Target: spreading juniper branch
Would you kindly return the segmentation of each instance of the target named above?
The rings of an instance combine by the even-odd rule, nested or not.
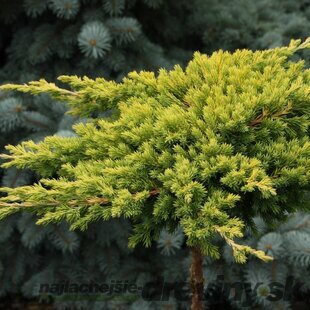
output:
[[[56,207],[61,205],[62,203],[58,201],[46,202],[43,203],[38,201],[32,202],[6,202],[0,201],[0,206],[5,207],[14,207],[21,208],[46,206],[47,207]],[[103,205],[109,204],[110,202],[107,198],[101,197],[97,197],[93,198],[89,198],[84,200],[70,200],[66,202],[66,206],[67,205],[71,207],[82,206]],[[155,196],[159,194],[158,190],[155,189],[149,192],[149,197]],[[3,191],[7,191],[10,189],[5,187],[0,189]],[[133,194],[133,197],[135,197],[135,194]]]
[[[310,185],[310,158],[309,123],[310,74],[302,61],[294,63],[287,60],[297,50],[310,47],[310,41],[294,40],[289,46],[263,51],[238,50],[234,53],[219,51],[209,56],[196,53],[184,71],[179,65],[170,71],[161,69],[157,77],[151,72],[131,72],[120,84],[104,80],[61,76],[60,81],[70,84],[72,91],[64,90],[44,81],[34,82],[27,85],[9,85],[1,88],[35,93],[47,92],[59,99],[68,101],[71,113],[85,115],[114,108],[119,111],[117,119],[101,119],[73,126],[77,136],[69,138],[49,137],[39,143],[28,141],[16,146],[7,146],[8,154],[2,156],[6,161],[2,167],[30,168],[45,177],[39,184],[14,189],[2,188],[6,195],[0,199],[0,214],[1,218],[25,208],[39,216],[38,223],[43,224],[65,220],[69,222],[72,229],[86,229],[88,224],[99,219],[107,220],[114,217],[128,217],[135,224],[129,244],[134,247],[139,241],[148,247],[163,228],[177,229],[180,225],[185,234],[187,245],[215,258],[220,256],[218,246],[212,243],[214,235],[218,235],[230,245],[238,262],[245,262],[247,255],[252,254],[263,260],[271,259],[260,251],[238,244],[233,239],[243,237],[244,227],[252,224],[252,217],[258,215],[270,221],[285,218],[289,213],[306,209],[304,192]]]

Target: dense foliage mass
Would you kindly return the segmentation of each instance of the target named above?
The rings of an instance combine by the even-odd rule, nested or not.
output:
[[[245,246],[235,244],[232,238],[241,237],[244,224],[251,225],[253,216],[258,215],[268,222],[284,218],[288,214],[301,209],[308,210],[305,196],[310,180],[309,136],[309,70],[303,70],[304,62],[289,63],[286,59],[299,49],[310,47],[308,40],[302,44],[298,41],[292,41],[289,47],[255,52],[240,50],[232,54],[220,51],[209,57],[197,53],[184,71],[177,65],[173,71],[160,70],[158,78],[151,72],[133,72],[119,84],[104,80],[64,76],[59,79],[72,85],[74,91],[59,88],[54,84],[42,80],[25,85],[6,85],[1,88],[35,94],[48,91],[55,99],[68,101],[72,113],[86,116],[95,111],[100,112],[116,108],[119,114],[116,120],[100,119],[86,124],[82,123],[74,126],[77,137],[47,137],[41,144],[29,141],[16,146],[7,146],[11,154],[1,156],[9,160],[3,167],[30,168],[44,177],[37,185],[1,189],[9,194],[2,199],[0,214],[2,218],[25,208],[40,216],[39,223],[48,223],[66,220],[75,228],[86,229],[88,224],[99,219],[108,219],[118,217],[132,218],[135,225],[129,244],[135,246],[139,241],[148,247],[164,227],[173,231],[180,225],[184,232],[188,246],[198,246],[204,254],[215,258],[219,256],[218,249],[210,243],[210,238],[218,233],[232,247],[238,262],[245,262],[245,253],[252,253],[263,259],[267,259],[262,253]]]

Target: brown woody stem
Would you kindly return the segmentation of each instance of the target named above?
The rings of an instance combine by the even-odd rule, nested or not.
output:
[[[191,283],[192,299],[191,310],[203,310],[203,294],[204,288],[203,267],[203,256],[199,247],[193,247],[191,248],[192,260],[190,269]]]

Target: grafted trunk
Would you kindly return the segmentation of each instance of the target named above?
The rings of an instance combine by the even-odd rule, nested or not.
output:
[[[203,256],[200,249],[197,247],[193,247],[192,249],[191,247],[191,252],[192,258],[190,271],[191,279],[191,285],[192,299],[191,310],[203,310],[203,298],[204,288],[203,267]]]

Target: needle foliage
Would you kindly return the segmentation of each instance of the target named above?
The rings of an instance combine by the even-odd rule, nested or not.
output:
[[[184,71],[179,65],[170,71],[161,68],[157,76],[152,72],[131,72],[120,84],[100,78],[94,80],[75,76],[63,76],[59,79],[73,88],[69,91],[42,80],[22,85],[3,85],[1,90],[16,90],[28,93],[49,93],[54,99],[67,101],[72,114],[87,116],[94,112],[103,112],[112,108],[117,112],[111,117],[74,125],[77,136],[71,137],[50,136],[38,143],[27,141],[15,146],[6,146],[9,153],[1,156],[7,160],[2,167],[28,168],[35,171],[43,177],[37,184],[12,188],[5,187],[0,190],[7,195],[1,198],[0,218],[26,209],[39,217],[38,224],[56,223],[65,220],[71,225],[71,229],[86,229],[91,222],[121,217],[129,218],[135,224],[128,244],[133,247],[140,243],[147,247],[158,237],[163,228],[173,231],[181,227],[184,231],[187,246],[199,247],[205,255],[216,258],[220,256],[219,249],[210,241],[214,235],[218,235],[232,248],[237,261],[245,263],[247,254],[252,254],[266,261],[270,259],[265,253],[237,243],[233,240],[243,236],[244,226],[256,228],[251,218],[258,215],[268,222],[285,218],[289,213],[309,208],[305,194],[310,182],[310,150],[309,131],[310,71],[304,68],[304,61],[290,62],[289,57],[299,50],[310,47],[309,39],[304,42],[293,40],[289,46],[262,51],[237,50],[233,53],[218,51],[209,56],[197,52]]]

